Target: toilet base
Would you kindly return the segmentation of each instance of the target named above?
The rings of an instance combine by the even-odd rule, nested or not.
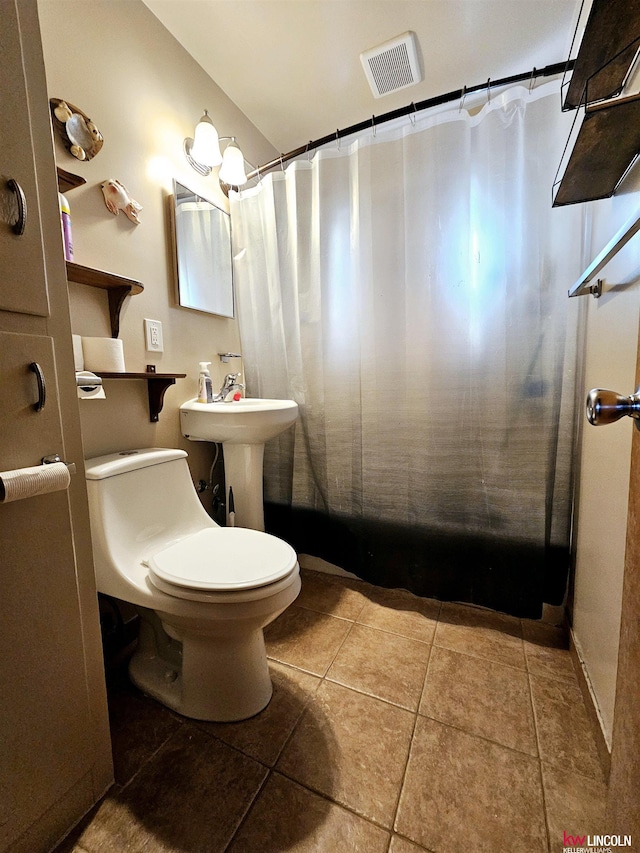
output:
[[[138,608],[140,616],[140,633],[137,648],[129,664],[129,675],[134,684],[158,701],[180,714],[195,719],[220,722],[239,721],[253,716],[263,710],[270,701],[273,689],[269,673],[262,628],[224,637],[185,630],[184,625],[170,627],[171,633],[180,636],[180,641],[169,636],[157,614],[144,608]]]

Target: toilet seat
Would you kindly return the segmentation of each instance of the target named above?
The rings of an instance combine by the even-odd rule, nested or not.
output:
[[[235,592],[256,590],[256,596],[261,588],[281,581],[288,577],[297,566],[296,552],[284,541],[265,533],[246,528],[225,528],[213,527],[201,530],[176,542],[154,554],[148,559],[149,579],[154,586],[166,593],[181,598],[203,600]]]

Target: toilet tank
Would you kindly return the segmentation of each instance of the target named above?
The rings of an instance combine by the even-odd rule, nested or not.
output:
[[[126,587],[131,585],[145,591],[147,570],[144,563],[152,554],[171,543],[207,527],[217,526],[202,507],[193,485],[186,460],[188,453],[177,449],[152,448],[115,453],[86,460],[86,475],[97,584],[99,591],[125,598]]]

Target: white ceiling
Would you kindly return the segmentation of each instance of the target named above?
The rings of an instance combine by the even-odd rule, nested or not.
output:
[[[566,60],[581,0],[143,0],[148,7],[279,152],[285,152],[372,116],[454,90]],[[416,32],[421,49],[424,80],[416,85],[375,100],[366,80],[359,58],[360,53],[408,30]]]

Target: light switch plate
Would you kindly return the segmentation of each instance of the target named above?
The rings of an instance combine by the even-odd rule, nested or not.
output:
[[[161,321],[144,318],[144,322],[146,346],[147,352],[164,352],[163,341],[162,325]]]

